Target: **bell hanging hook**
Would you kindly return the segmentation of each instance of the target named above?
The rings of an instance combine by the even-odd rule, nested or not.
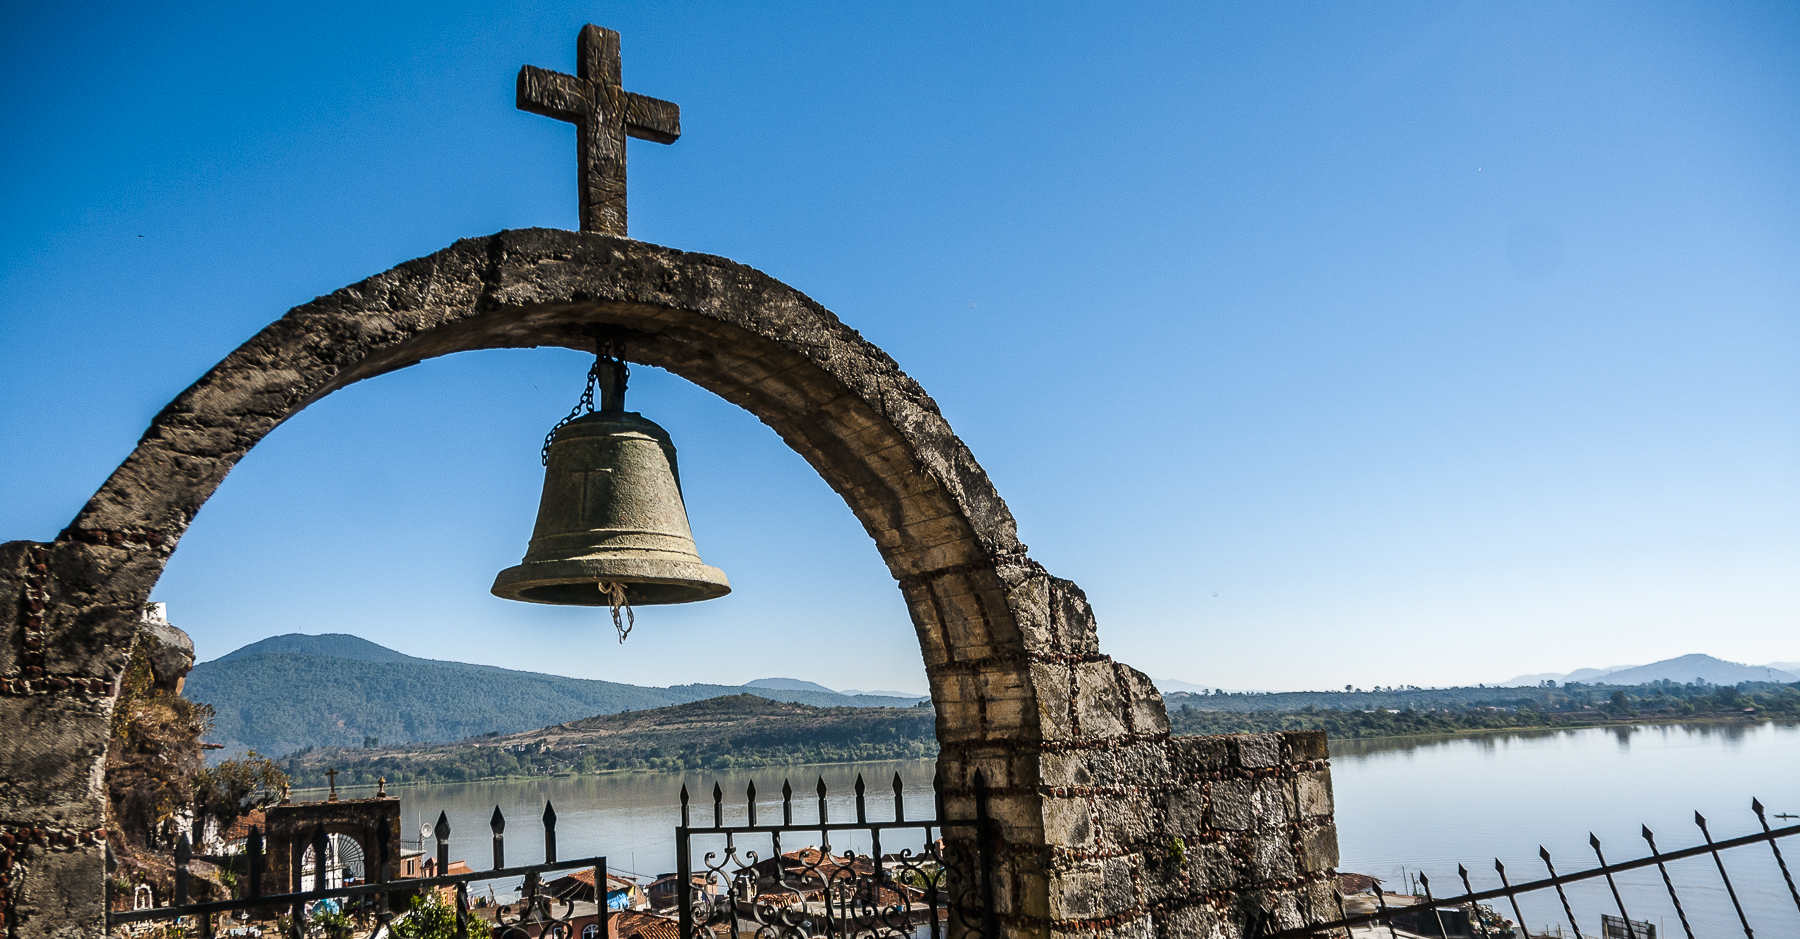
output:
[[[601,398],[600,411],[607,413],[620,413],[625,410],[624,405],[629,376],[629,367],[623,359],[615,355],[602,352],[597,358],[594,368],[594,372]]]

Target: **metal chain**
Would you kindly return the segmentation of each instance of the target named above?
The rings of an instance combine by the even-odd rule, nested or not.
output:
[[[595,361],[586,375],[586,384],[583,394],[569,413],[550,429],[545,438],[540,454],[541,465],[547,466],[549,451],[557,433],[565,426],[583,415],[594,411],[594,398],[597,384],[600,379],[600,367],[604,361],[611,360],[622,370],[629,374],[628,366],[618,354],[617,343],[611,340],[602,340],[597,344]]]
[[[587,413],[592,413],[594,409],[594,395],[599,376],[601,357],[597,355],[595,362],[587,374],[585,390],[578,401],[569,413],[550,429],[545,438],[541,451],[541,465],[547,466],[549,451],[556,435],[563,427]]]

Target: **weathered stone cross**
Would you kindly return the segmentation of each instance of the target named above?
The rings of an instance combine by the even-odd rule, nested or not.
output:
[[[525,65],[517,77],[517,108],[577,125],[581,231],[627,236],[626,136],[669,145],[680,136],[679,105],[623,90],[619,32],[588,24],[578,34],[578,73],[574,76]]]
[[[333,768],[327,770],[326,774],[329,778],[329,783],[330,789],[327,801],[337,801],[338,799],[335,783],[336,777],[339,771]]]

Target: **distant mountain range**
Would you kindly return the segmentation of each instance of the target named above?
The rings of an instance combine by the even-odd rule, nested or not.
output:
[[[508,776],[652,769],[667,771],[918,759],[936,756],[935,713],[927,708],[818,708],[745,693],[649,710],[590,717],[531,731],[450,744],[423,744],[395,747],[313,750],[288,760],[284,766],[297,786],[324,785],[326,769],[337,768],[343,775],[339,785],[372,784],[384,776],[390,783],[451,782]]]
[[[1766,665],[1748,665],[1726,661],[1705,654],[1690,654],[1645,665],[1579,669],[1569,673],[1547,673],[1519,676],[1499,684],[1504,687],[1535,686],[1546,680],[1553,680],[1561,684],[1571,681],[1626,686],[1664,680],[1685,683],[1703,682],[1721,685],[1731,685],[1747,681],[1790,683],[1800,680],[1800,663],[1770,663]]]
[[[183,696],[212,706],[217,714],[208,741],[223,745],[222,757],[253,749],[275,757],[308,747],[359,747],[370,737],[384,745],[449,742],[491,733],[507,734],[600,715],[660,707],[753,692],[764,698],[823,707],[912,707],[920,697],[838,693],[815,683],[783,678],[761,679],[743,686],[696,684],[659,688],[576,678],[414,657],[347,634],[287,635],[268,638],[196,666],[186,680]]]

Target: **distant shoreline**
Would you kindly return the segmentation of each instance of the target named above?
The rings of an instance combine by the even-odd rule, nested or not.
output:
[[[1642,717],[1515,726],[1468,728],[1449,730],[1420,730],[1415,732],[1359,736],[1327,736],[1333,742],[1376,742],[1397,740],[1456,739],[1506,733],[1547,732],[1615,727],[1647,727],[1693,725],[1800,725],[1800,720],[1788,717],[1751,717],[1727,715],[1705,715],[1646,719]],[[510,774],[486,776],[464,780],[411,780],[387,783],[388,789],[498,782],[635,775],[675,774],[701,772],[729,772],[758,769],[767,766],[813,767],[855,765],[865,763],[904,762],[935,757],[926,756],[889,759],[866,759],[792,762],[774,761],[763,764],[716,768],[702,766],[674,769],[627,768],[545,774]],[[338,786],[338,793],[363,792],[370,796],[378,788],[373,782]],[[321,793],[329,791],[329,786],[294,786],[294,793]],[[1198,734],[1175,734],[1172,736],[1206,736]],[[1266,717],[1277,717],[1275,713],[1266,713]]]
[[[1627,719],[1612,721],[1533,725],[1409,733],[1380,736],[1348,737],[1330,738],[1338,740],[1375,741],[1406,739],[1441,738],[1449,739],[1496,734],[1589,729],[1612,727],[1644,727],[1694,725],[1754,725],[1769,724],[1787,726],[1800,726],[1800,719],[1788,717],[1752,718],[1739,718],[1721,716],[1645,719]]]

